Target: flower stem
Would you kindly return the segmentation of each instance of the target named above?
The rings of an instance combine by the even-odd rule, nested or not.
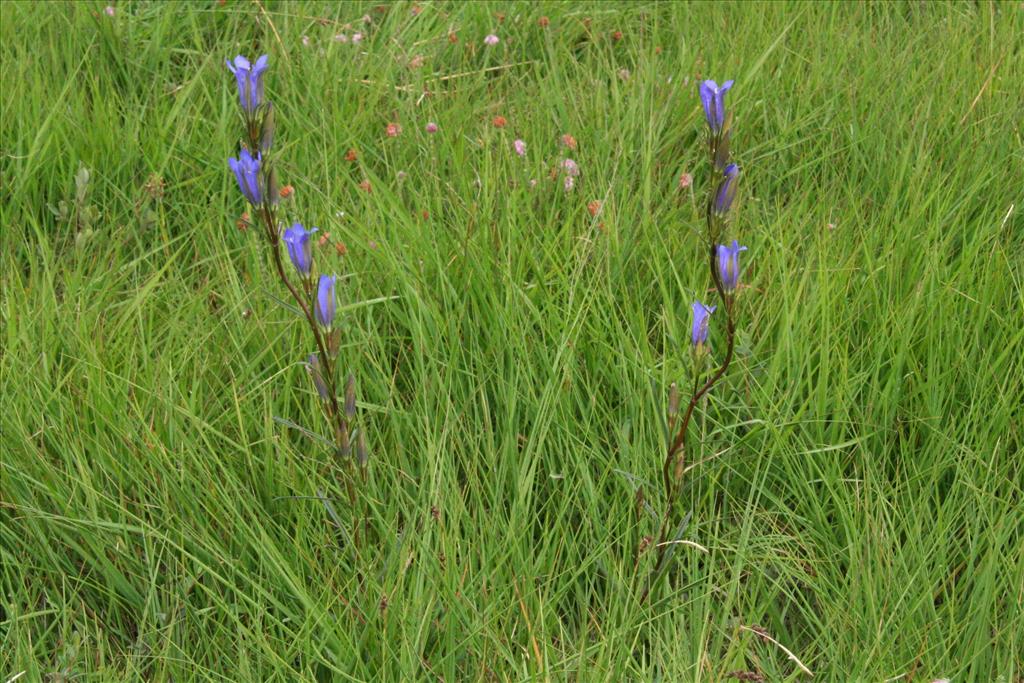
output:
[[[640,600],[641,605],[647,600],[655,578],[659,576],[669,556],[670,541],[674,541],[667,536],[672,532],[672,519],[678,497],[681,492],[686,460],[686,437],[695,408],[699,402],[727,371],[733,357],[735,342],[734,297],[726,293],[719,275],[716,262],[717,228],[721,226],[714,213],[715,183],[711,183],[705,208],[705,213],[709,271],[717,293],[724,306],[727,320],[726,352],[723,362],[713,374],[701,385],[696,377],[693,392],[677,431],[668,446],[662,470],[665,493],[665,511],[658,534],[657,549],[657,562]],[[716,160],[720,138],[714,135],[709,142],[709,156],[712,178],[715,178]]]

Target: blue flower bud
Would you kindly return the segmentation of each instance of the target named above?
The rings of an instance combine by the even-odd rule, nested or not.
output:
[[[329,391],[323,376],[321,366],[318,355],[315,353],[309,356],[307,360],[307,368],[320,399],[325,402],[329,400]]]
[[[717,256],[719,278],[724,292],[730,292],[734,291],[738,283],[740,274],[739,253],[747,250],[747,246],[740,246],[738,241],[734,240],[731,246],[722,245],[718,245],[716,250]]]
[[[233,61],[226,60],[228,68],[236,77],[241,107],[246,114],[252,115],[264,100],[264,94],[263,76],[268,66],[268,55],[261,55],[253,65],[244,57],[238,54]]]
[[[307,231],[301,223],[296,222],[284,232],[283,237],[290,259],[298,273],[303,277],[307,277],[311,270],[313,257],[310,236],[318,230],[317,228]]]
[[[718,134],[721,130],[725,120],[725,109],[724,98],[726,93],[732,86],[734,81],[728,80],[720,87],[713,80],[704,80],[699,87],[699,93],[710,130],[714,134]]]
[[[736,193],[739,170],[737,164],[729,164],[724,168],[723,178],[720,182],[715,196],[713,209],[715,214],[721,217],[726,215],[729,211]]]
[[[228,159],[229,166],[235,175],[241,192],[249,202],[255,206],[262,203],[262,193],[260,185],[260,175],[261,157],[258,153],[255,157],[250,154],[248,150],[243,148],[240,152],[238,159],[232,158]]]
[[[335,288],[336,276],[321,275],[319,279],[315,312],[318,322],[324,327],[328,329],[332,326],[336,310]]]
[[[716,306],[707,307],[702,303],[697,301],[692,304],[693,321],[692,324],[691,341],[693,345],[699,349],[706,343],[709,327],[709,323],[710,315],[716,310]]]

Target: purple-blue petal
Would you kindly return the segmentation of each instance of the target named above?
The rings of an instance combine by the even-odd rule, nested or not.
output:
[[[337,276],[321,275],[318,284],[316,315],[319,322],[325,327],[329,327],[332,325],[336,309],[336,305],[334,289]]]

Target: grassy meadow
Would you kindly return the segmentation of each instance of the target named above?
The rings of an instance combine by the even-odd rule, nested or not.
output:
[[[636,2],[138,2],[0,2],[0,681],[802,681],[890,681],[1022,681],[1024,670],[1024,6],[1019,2],[740,3]],[[331,235],[315,258],[337,272],[345,324],[339,364],[357,378],[359,410],[370,448],[369,480],[359,487],[373,527],[356,555],[345,537],[352,511],[303,361],[312,350],[309,330],[297,323],[257,230],[238,227],[245,204],[227,164],[243,134],[237,94],[224,58],[270,54],[266,89],[277,116],[276,160],[281,182],[295,187],[286,215]],[[709,179],[698,82],[732,79],[733,155],[743,172],[730,234],[746,246],[733,367],[697,409],[682,507],[693,514],[667,578],[640,604],[655,552],[634,550],[658,529],[636,494],[660,512],[668,385],[690,383],[690,302],[712,296],[700,229]],[[559,164],[569,156],[581,170],[570,192]],[[711,322],[711,356],[721,358],[722,320]]]

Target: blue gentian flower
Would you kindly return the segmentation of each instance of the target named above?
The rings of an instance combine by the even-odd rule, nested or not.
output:
[[[284,232],[283,237],[290,259],[298,273],[304,277],[309,276],[312,265],[312,245],[309,237],[319,229],[315,228],[307,231],[301,223],[296,222]]]
[[[243,148],[240,153],[238,159],[229,158],[228,163],[235,175],[241,191],[247,200],[255,206],[262,202],[262,195],[259,176],[261,161],[261,155],[252,156],[249,151]]]
[[[318,322],[324,327],[329,329],[332,326],[336,310],[335,288],[336,276],[321,275],[319,279],[315,312]]]
[[[249,115],[253,114],[263,101],[264,93],[263,75],[268,67],[268,55],[261,55],[253,65],[244,57],[238,54],[233,61],[226,60],[228,68],[236,77],[241,107],[245,113]]]
[[[710,315],[716,310],[715,306],[708,307],[699,301],[695,301],[692,305],[693,319],[691,337],[692,344],[697,348],[701,348],[706,342],[708,334]]]
[[[733,86],[734,80],[727,81],[720,87],[712,80],[705,80],[700,85],[699,92],[708,124],[713,134],[718,134],[721,130],[725,120],[725,106],[724,99],[726,92]]]
[[[740,246],[738,241],[734,240],[731,246],[722,245],[718,245],[716,250],[717,256],[719,277],[724,291],[729,292],[734,291],[738,283],[740,274],[739,253],[747,250],[747,246]]]
[[[729,212],[731,206],[736,193],[739,170],[737,164],[731,163],[726,166],[723,173],[723,178],[720,183],[717,190],[714,202],[714,213],[722,217]]]

